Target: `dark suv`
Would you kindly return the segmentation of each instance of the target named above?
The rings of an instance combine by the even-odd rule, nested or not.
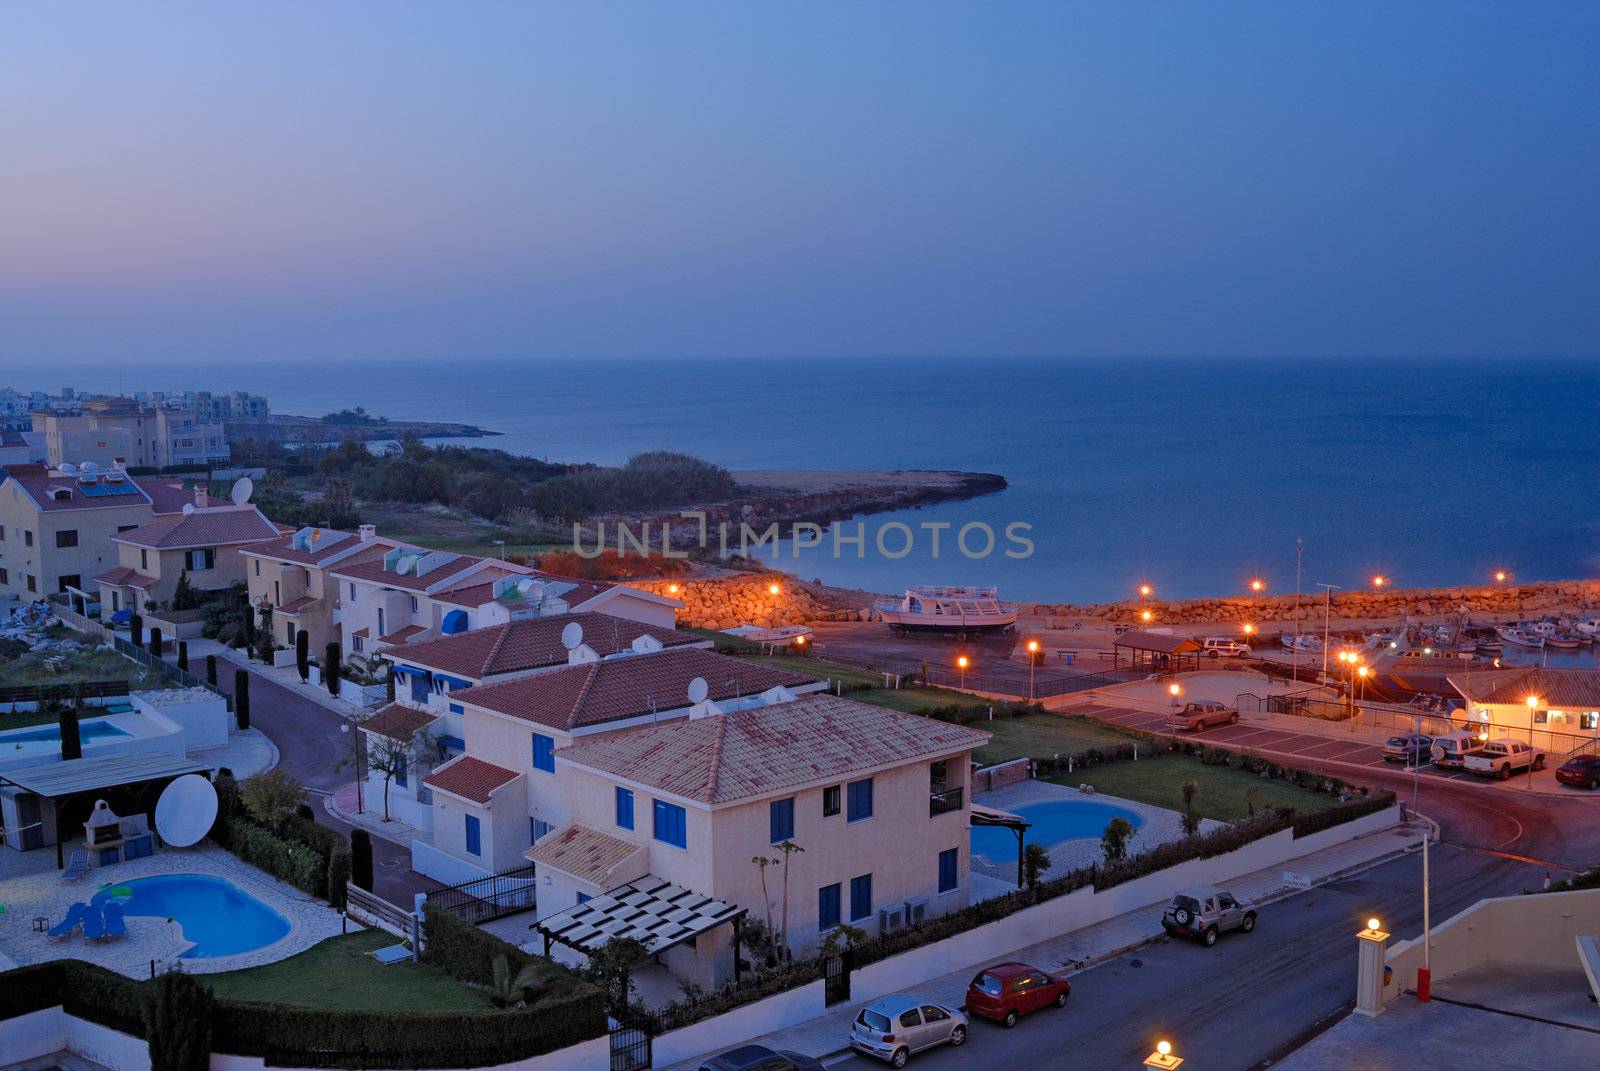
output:
[[[1585,754],[1571,757],[1556,770],[1555,777],[1558,783],[1590,790],[1600,789],[1600,754]]]

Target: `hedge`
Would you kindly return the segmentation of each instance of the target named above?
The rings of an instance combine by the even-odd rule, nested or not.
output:
[[[242,860],[293,885],[309,895],[326,899],[327,881],[327,861],[313,846],[283,838],[245,819],[236,817],[229,824],[227,837],[229,849]]]
[[[447,1012],[395,1012],[323,1009],[218,999],[214,1007],[212,1042],[215,1052],[264,1058],[287,1066],[449,1068],[497,1065],[533,1057],[604,1035],[608,1029],[601,994],[594,987],[582,986],[524,1009]],[[82,961],[57,960],[0,973],[0,1022],[59,1005],[73,1015],[143,1039],[146,1035],[142,1013],[151,985]]]
[[[452,912],[436,905],[430,900],[424,903],[426,934],[421,960],[437,967],[464,983],[487,984],[492,983],[492,963],[497,955],[506,955],[513,977],[527,964],[535,962],[552,964],[572,981],[576,978],[544,957],[535,956],[460,918]]]

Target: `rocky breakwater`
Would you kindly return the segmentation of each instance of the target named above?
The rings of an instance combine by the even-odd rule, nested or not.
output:
[[[1600,606],[1600,580],[1574,580],[1533,583],[1441,588],[1363,590],[1334,593],[1329,610],[1334,619],[1379,621],[1440,616],[1469,615],[1507,617],[1534,617],[1591,610]],[[1158,625],[1216,622],[1243,623],[1285,622],[1294,620],[1296,600],[1292,593],[1173,601],[1148,600],[1098,604],[1025,604],[1025,614],[1030,617],[1071,617],[1127,622],[1136,621],[1141,609],[1149,609]],[[1301,619],[1323,613],[1321,594],[1303,594],[1299,601]]]
[[[685,604],[676,617],[681,626],[721,630],[747,624],[763,627],[803,624],[827,616],[829,609],[804,586],[786,577],[771,575],[745,577],[678,580],[637,580],[627,582],[631,586],[676,599]]]

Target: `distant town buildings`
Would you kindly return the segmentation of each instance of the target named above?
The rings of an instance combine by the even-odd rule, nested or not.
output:
[[[54,467],[92,462],[105,468],[119,463],[131,467],[204,466],[228,461],[229,455],[226,422],[264,422],[270,417],[267,398],[242,391],[219,393],[204,390],[138,391],[129,396],[85,395],[68,386],[55,395],[42,391],[25,392],[0,387],[0,437],[13,432],[24,439],[0,438],[0,465],[43,461]]]

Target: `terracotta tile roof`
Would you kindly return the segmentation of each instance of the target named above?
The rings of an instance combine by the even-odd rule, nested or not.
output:
[[[959,725],[821,694],[786,703],[643,728],[592,743],[575,744],[558,752],[564,761],[700,802],[720,803],[756,797],[815,782],[838,779],[870,770],[932,760],[981,747],[991,734]]]
[[[437,718],[436,714],[399,704],[391,704],[360,723],[360,729],[400,741],[410,741],[417,732],[433,722]]]
[[[309,565],[319,565],[336,556],[351,551],[360,545],[359,537],[353,534],[323,528],[321,538],[314,548],[307,550],[297,549],[292,545],[295,531],[291,531],[277,537],[240,548],[241,553],[265,557]],[[392,541],[376,540],[370,546],[388,549],[393,546]]]
[[[319,603],[323,600],[310,596],[302,596],[276,608],[276,612],[288,615],[298,615],[308,608]]]
[[[171,514],[158,517],[137,528],[114,536],[115,541],[156,549],[179,549],[256,542],[276,534],[278,529],[253,506],[227,506],[197,510],[189,514]]]
[[[467,607],[476,607],[494,601],[493,581],[501,575],[528,575],[543,582],[571,586],[556,595],[571,609],[576,609],[599,595],[617,586],[607,583],[556,576],[536,569],[522,573],[488,571],[473,575],[471,585],[439,593],[435,597],[440,601]],[[484,577],[488,577],[483,583],[477,582]]]
[[[1467,677],[1454,675],[1449,682],[1474,703],[1524,705],[1529,695],[1538,697],[1542,708],[1595,710],[1600,708],[1600,670],[1539,668],[1534,667],[1519,673],[1509,672],[1474,674],[1470,680],[1471,690],[1469,695]]]
[[[96,582],[119,586],[128,586],[142,588],[148,588],[156,582],[154,578],[139,573],[131,567],[119,566],[103,572],[95,577]]]
[[[690,706],[686,696],[688,684],[698,676],[707,682],[709,697],[715,700],[760,693],[776,686],[795,687],[815,683],[817,678],[695,648],[597,661],[499,683],[484,684],[452,694],[452,699],[550,727],[566,730]]]
[[[367,638],[369,634],[369,631],[367,627],[363,627],[352,633],[352,638],[358,637],[363,638]]]
[[[0,483],[13,484],[28,495],[33,504],[42,512],[49,512],[135,506],[148,507],[151,501],[149,493],[134,479],[123,477],[127,493],[104,495],[85,495],[76,477],[64,475],[52,476],[44,464],[32,463],[6,466]],[[54,490],[65,491],[65,497],[59,499],[51,496]]]
[[[385,571],[383,559],[338,565],[332,571],[333,575],[358,580],[373,582],[389,587],[408,590],[422,591],[485,560],[471,555],[461,555],[438,566],[421,576]],[[430,553],[424,548],[416,548],[419,554]]]
[[[563,630],[573,622],[583,628],[583,641],[603,657],[629,650],[635,639],[648,634],[668,648],[706,643],[700,635],[657,627],[598,613],[572,613],[520,620],[419,642],[386,653],[387,658],[404,660],[441,671],[482,680],[500,674],[565,664],[568,653],[562,641]]]
[[[154,512],[158,514],[171,514],[181,512],[183,506],[196,504],[196,496],[192,490],[186,490],[181,479],[155,477],[133,478],[151,500]],[[210,506],[227,504],[226,500],[216,499],[207,494],[205,498],[205,505]]]
[[[518,778],[521,774],[467,755],[462,755],[439,767],[423,779],[424,784],[441,791],[480,803],[488,803],[492,791]]]
[[[524,853],[525,857],[542,867],[550,867],[606,890],[643,875],[648,870],[648,849],[643,845],[621,839],[577,823],[560,828],[542,838]],[[631,862],[633,867],[623,871]]]
[[[428,630],[426,625],[409,625],[393,632],[379,637],[379,641],[387,644],[402,645],[412,638]]]

